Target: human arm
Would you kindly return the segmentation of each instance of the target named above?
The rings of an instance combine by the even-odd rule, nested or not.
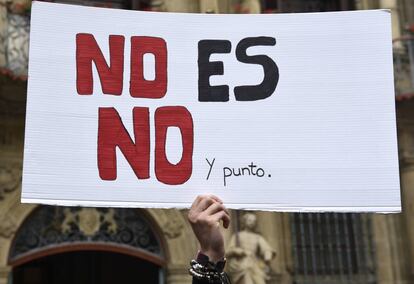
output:
[[[217,266],[224,265],[225,248],[224,247],[224,239],[220,229],[220,222],[223,223],[224,228],[228,228],[230,223],[230,214],[218,197],[211,195],[201,195],[195,199],[188,214],[188,219],[195,235],[199,243],[200,247],[199,255],[208,257],[207,263],[204,263],[203,258],[197,260],[198,262],[202,262],[202,266],[217,270],[221,274],[222,268],[216,269]],[[209,282],[202,279],[198,279],[193,275],[193,284],[216,283],[226,283],[225,280],[218,282]]]

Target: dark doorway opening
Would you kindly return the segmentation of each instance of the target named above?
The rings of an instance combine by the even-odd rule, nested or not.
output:
[[[115,284],[131,284],[141,283],[156,284],[164,282],[160,278],[162,275],[160,267],[152,263],[138,258],[118,253],[98,251],[76,251],[47,256],[32,261],[13,268],[13,284]]]

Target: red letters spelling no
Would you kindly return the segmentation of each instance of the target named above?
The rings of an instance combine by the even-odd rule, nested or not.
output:
[[[147,179],[150,177],[149,172],[150,152],[149,109],[144,107],[135,107],[133,113],[135,145],[125,128],[117,111],[113,108],[99,108],[98,147],[98,166],[100,177],[104,180],[115,180],[117,176],[116,163],[116,146],[120,149],[138,178],[143,179]],[[155,114],[155,134],[156,138],[155,151],[155,173],[158,180],[166,184],[172,185],[183,184],[190,178],[192,171],[193,135],[193,125],[192,116],[185,107],[179,106],[158,107]],[[169,162],[166,155],[166,147],[167,127],[175,126],[179,128],[181,132],[183,152],[181,160],[175,165]]]
[[[109,36],[110,65],[108,66],[102,53],[93,35],[81,33],[76,35],[77,91],[79,95],[91,95],[93,92],[92,62],[94,62],[100,78],[103,94],[122,95],[124,62],[124,37],[119,35],[113,35]],[[133,36],[131,39],[131,62],[130,85],[130,94],[134,97],[159,99],[165,96],[167,88],[167,48],[166,43],[163,39],[154,37]],[[155,54],[155,80],[145,80],[144,75],[143,55],[147,53]]]
[[[101,179],[106,180],[115,180],[117,176],[116,147],[120,149],[137,177],[141,179],[147,179],[151,176],[149,170],[150,154],[150,130],[149,109],[144,107],[134,107],[133,116],[135,143],[131,138],[124,126],[118,113],[114,108],[108,108],[99,108],[98,145],[98,168]],[[158,108],[155,112],[155,173],[158,181],[171,185],[183,184],[189,179],[192,173],[193,133],[193,122],[191,114],[184,106],[168,106]],[[119,35],[109,35],[109,44],[110,60],[108,65],[93,35],[80,33],[76,35],[77,91],[79,95],[93,95],[93,84],[92,63],[95,64],[101,84],[103,93],[109,95],[121,95],[123,87],[124,55],[124,37]],[[131,39],[130,86],[129,90],[132,97],[141,98],[159,99],[165,96],[167,89],[167,44],[162,38],[134,36]],[[183,152],[180,162],[173,164],[169,163],[166,152],[167,127],[177,127],[181,130]],[[148,80],[144,79],[144,68],[143,57],[147,52],[155,55],[155,80]]]

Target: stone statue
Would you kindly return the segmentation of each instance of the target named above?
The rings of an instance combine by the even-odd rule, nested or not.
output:
[[[256,215],[252,213],[245,213],[242,218],[242,231],[234,235],[231,239],[227,252],[228,271],[232,279],[232,284],[265,284],[269,277],[269,264],[276,254],[265,239],[259,234],[254,231],[256,226]]]

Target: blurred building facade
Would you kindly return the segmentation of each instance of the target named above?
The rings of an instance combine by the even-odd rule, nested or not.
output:
[[[191,283],[187,271],[189,262],[197,250],[197,243],[186,220],[186,212],[175,210],[71,208],[20,204],[24,132],[30,4],[27,0],[0,0],[0,284],[13,283],[161,283],[176,284]],[[222,13],[274,13],[332,11],[362,9],[390,9],[392,13],[395,79],[403,213],[390,215],[374,214],[297,214],[256,212],[257,220],[256,233],[264,238],[277,255],[270,263],[268,274],[268,283],[326,284],[333,283],[383,284],[414,283],[414,45],[414,1],[409,0],[159,0],[58,0],[62,3],[129,9],[180,12]],[[225,231],[226,241],[230,240],[239,229],[237,224],[243,212],[232,212],[236,225]]]

